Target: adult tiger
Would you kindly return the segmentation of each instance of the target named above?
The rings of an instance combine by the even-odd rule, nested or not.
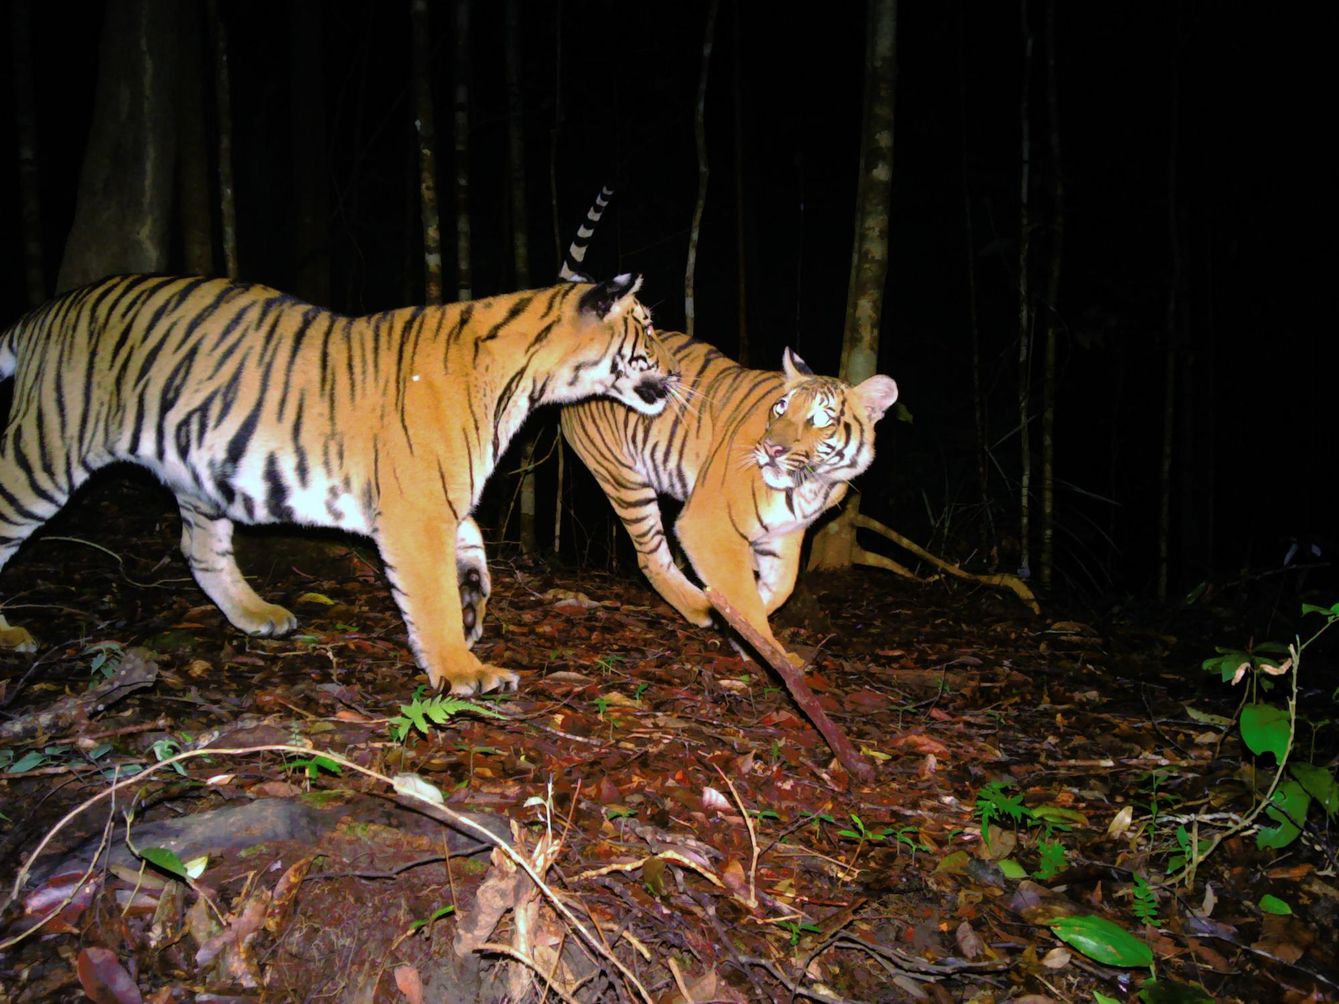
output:
[[[680,333],[659,334],[682,378],[671,403],[658,416],[638,415],[596,399],[563,408],[562,433],[602,487],[635,546],[640,567],[661,596],[693,624],[710,625],[712,609],[705,595],[675,564],[659,507],[660,494],[685,502],[673,528],[699,580],[721,593],[763,637],[776,643],[767,619],[791,594],[796,579],[805,528],[845,497],[849,481],[869,467],[874,455],[874,425],[897,398],[896,383],[879,374],[854,387],[836,378],[815,376],[791,350],[784,350],[781,372],[746,369],[707,344]]]
[[[232,554],[233,523],[295,522],[371,534],[378,546],[416,658],[433,683],[463,694],[517,685],[516,673],[484,664],[468,650],[480,633],[490,584],[479,530],[471,517],[487,478],[527,414],[538,405],[604,394],[650,417],[662,411],[676,377],[635,294],[641,278],[624,275],[603,284],[575,283],[443,306],[405,308],[362,317],[344,317],[265,287],[217,279],[136,275],[113,277],[59,297],[0,333],[0,379],[15,376],[9,423],[0,439],[0,568],[97,468],[118,460],[147,466],[175,493],[184,522],[181,545],[198,583],[235,626],[254,635],[283,634],[297,624],[291,612],[261,599],[243,579]],[[30,637],[0,620],[11,647],[32,643]]]

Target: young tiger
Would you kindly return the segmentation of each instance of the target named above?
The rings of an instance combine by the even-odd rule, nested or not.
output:
[[[137,275],[113,277],[59,297],[0,333],[0,378],[15,377],[8,425],[0,439],[0,568],[94,470],[115,461],[133,461],[153,471],[176,495],[183,521],[181,546],[198,583],[235,626],[254,635],[284,634],[297,624],[292,613],[260,598],[244,580],[232,554],[233,523],[303,523],[370,534],[379,549],[416,658],[433,684],[460,694],[516,687],[517,674],[481,662],[469,649],[480,633],[490,585],[481,535],[471,516],[487,479],[517,429],[536,405],[605,395],[649,417],[662,412],[676,377],[635,294],[641,277],[623,276],[603,284],[575,283],[437,307],[412,307],[356,318],[333,313],[262,286],[215,279]],[[32,646],[27,633],[0,620],[0,633],[12,647]]]
[[[854,387],[836,378],[815,376],[792,351],[784,350],[781,372],[752,370],[735,363],[709,345],[679,333],[659,335],[682,379],[671,403],[657,416],[637,415],[598,399],[564,408],[561,419],[564,436],[601,485],[635,545],[639,564],[658,592],[688,620],[703,627],[712,623],[706,595],[675,565],[657,499],[662,494],[685,502],[673,530],[699,579],[722,594],[765,639],[775,642],[767,617],[790,596],[796,580],[805,528],[846,495],[849,482],[873,462],[874,425],[898,397],[893,379],[877,374]]]

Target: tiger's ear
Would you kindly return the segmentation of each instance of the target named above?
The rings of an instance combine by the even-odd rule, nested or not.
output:
[[[852,393],[857,401],[862,405],[870,422],[877,422],[898,398],[898,387],[893,379],[884,375],[874,375],[852,389]]]
[[[805,377],[812,377],[814,374],[811,368],[791,348],[786,347],[783,352],[783,358],[782,362],[783,372],[788,382],[796,381]]]
[[[579,307],[583,313],[592,314],[600,320],[608,320],[620,316],[627,310],[642,282],[642,275],[627,273],[595,285],[582,296]]]

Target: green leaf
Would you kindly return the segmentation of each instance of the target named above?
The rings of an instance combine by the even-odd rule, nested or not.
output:
[[[448,905],[438,908],[427,918],[416,921],[411,924],[409,930],[412,932],[417,931],[429,925],[438,919],[455,911],[455,905]]]
[[[1285,709],[1267,704],[1254,703],[1244,706],[1240,716],[1242,736],[1251,752],[1257,755],[1269,752],[1281,763],[1288,749],[1290,731],[1288,714]]]
[[[1088,822],[1086,815],[1082,811],[1046,804],[1032,809],[1032,814],[1034,818],[1051,827],[1058,829],[1068,830],[1073,826],[1085,826]]]
[[[1020,863],[1010,857],[1002,860],[998,863],[1001,870],[1005,877],[1014,880],[1019,880],[1027,877],[1027,873]]]
[[[1094,915],[1060,917],[1050,923],[1051,929],[1059,938],[1085,955],[1105,965],[1132,967],[1151,966],[1154,955],[1147,944],[1110,920]]]
[[[1113,998],[1093,989],[1092,993],[1096,1004],[1123,1004],[1117,998]]]
[[[1146,1004],[1215,1004],[1215,999],[1199,986],[1181,984],[1169,979],[1150,979],[1145,981],[1138,995],[1139,1000]]]
[[[1183,704],[1183,708],[1191,720],[1198,723],[1220,727],[1229,727],[1232,723],[1232,719],[1224,716],[1201,711],[1188,704]]]
[[[1339,810],[1339,787],[1336,783],[1333,773],[1328,769],[1305,763],[1291,763],[1289,767],[1290,772],[1303,787],[1321,806],[1329,817],[1333,818]]]
[[[16,774],[35,769],[48,761],[43,753],[34,750],[27,753],[8,767],[4,772]]]
[[[1276,827],[1260,826],[1256,838],[1257,847],[1279,849],[1287,846],[1297,839],[1301,832],[1298,824],[1305,820],[1311,798],[1298,782],[1289,779],[1275,790],[1270,806],[1265,811],[1265,815],[1277,823]]]
[[[159,869],[175,876],[184,881],[189,880],[190,874],[185,864],[176,853],[169,849],[160,847],[138,848],[138,856]]]
[[[1302,614],[1305,615],[1311,613],[1320,613],[1330,618],[1339,618],[1339,602],[1337,602],[1329,608],[1327,608],[1307,603],[1302,604]]]
[[[1281,916],[1287,916],[1292,914],[1292,908],[1287,902],[1271,894],[1265,894],[1260,899],[1258,904],[1262,911],[1266,913]]]

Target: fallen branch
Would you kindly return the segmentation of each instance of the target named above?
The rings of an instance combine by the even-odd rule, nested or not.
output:
[[[891,528],[859,512],[858,494],[852,493],[841,513],[814,536],[809,569],[837,569],[859,564],[886,570],[913,581],[926,581],[905,566],[883,555],[865,549],[855,542],[855,529],[863,529],[876,533],[952,577],[988,586],[1008,588],[1035,614],[1041,614],[1040,606],[1028,585],[1017,576],[1009,573],[971,573],[932,553]]]
[[[145,657],[145,649],[133,648],[125,651],[112,677],[83,694],[61,698],[46,707],[0,725],[0,745],[10,745],[65,732],[92,719],[133,691],[152,686],[156,681],[159,667]]]
[[[783,650],[757,632],[725,597],[708,586],[703,590],[710,603],[722,616],[782,678],[796,703],[826,740],[840,763],[851,775],[864,782],[873,781],[874,773],[872,767],[859,756],[842,730],[830,720],[805,680],[801,671],[794,667]]]

